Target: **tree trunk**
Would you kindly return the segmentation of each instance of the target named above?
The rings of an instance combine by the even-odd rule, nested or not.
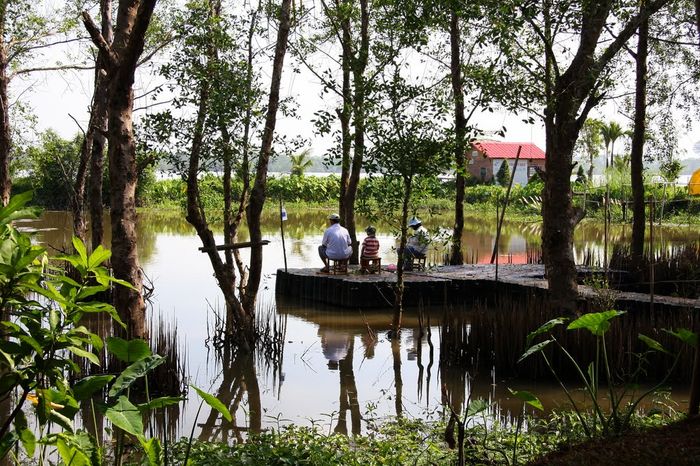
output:
[[[570,176],[572,168],[572,156],[576,135],[573,122],[569,121],[567,125],[557,123],[546,125],[546,155],[545,166],[546,174],[543,195],[543,223],[542,244],[550,295],[554,306],[561,312],[570,315],[575,314],[578,294],[577,274],[573,253],[573,234],[577,216],[573,208]]]
[[[361,16],[360,46],[358,54],[353,61],[352,71],[354,88],[353,101],[354,127],[354,148],[352,164],[345,198],[346,220],[346,226],[351,238],[353,251],[350,260],[351,264],[359,264],[359,256],[355,217],[355,204],[360,178],[365,149],[366,88],[364,75],[369,61],[369,9],[368,0],[360,0]]]
[[[133,285],[133,289],[120,286],[114,288],[114,305],[127,326],[127,338],[143,338],[147,336],[144,300],[142,296],[142,275],[138,258],[136,228],[136,211],[135,196],[137,180],[136,155],[132,121],[134,73],[144,46],[144,38],[157,0],[120,0],[113,44],[108,43],[87,12],[83,12],[84,23],[94,43],[108,57],[107,76],[109,84],[108,111],[109,164],[111,193],[112,265],[115,277],[127,281]]]
[[[73,187],[73,191],[70,197],[70,201],[73,220],[73,234],[85,244],[87,229],[85,214],[85,189],[88,169],[92,148],[92,122],[90,122],[87,131],[84,136],[81,146],[80,159],[75,181]]]
[[[631,150],[631,183],[633,198],[632,254],[633,268],[638,269],[641,265],[644,252],[645,216],[643,166],[643,158],[646,124],[646,90],[649,23],[648,19],[640,24],[638,32],[638,44],[636,56],[636,77],[634,129]]]
[[[455,122],[455,156],[456,178],[455,211],[455,220],[452,238],[452,248],[450,260],[450,265],[461,265],[463,261],[461,242],[464,225],[465,168],[465,151],[466,121],[464,111],[464,98],[461,71],[461,60],[460,43],[461,37],[459,25],[459,18],[453,4],[451,13],[450,32],[451,54],[451,79],[454,98]]]
[[[279,92],[284,60],[287,48],[287,40],[290,27],[290,18],[291,0],[282,0],[279,25],[274,58],[270,92],[265,125],[262,138],[261,149],[257,164],[255,180],[253,186],[247,211],[247,217],[250,240],[254,245],[251,249],[250,269],[247,288],[244,298],[244,308],[250,320],[249,324],[252,328],[256,299],[261,280],[263,252],[260,243],[262,239],[261,222],[261,215],[266,196],[268,165],[271,152],[279,102]]]
[[[401,369],[400,338],[393,338],[391,344],[393,363],[393,367],[395,390],[395,412],[397,418],[401,418],[403,413],[403,408],[402,389],[403,387]]]
[[[348,225],[346,200],[349,180],[350,176],[352,139],[350,128],[350,124],[352,113],[352,99],[351,72],[352,50],[350,27],[350,20],[349,16],[345,14],[341,20],[342,36],[342,69],[343,77],[342,90],[343,106],[337,112],[341,126],[341,173],[339,199],[339,214],[342,225]]]
[[[108,122],[107,106],[108,98],[108,85],[106,73],[102,70],[107,69],[107,57],[104,50],[99,50],[96,69],[93,111],[93,135],[89,187],[89,207],[91,222],[91,244],[93,249],[103,243],[103,198],[102,193],[104,169],[104,152],[107,144]],[[112,21],[112,0],[100,0],[101,20],[101,33],[107,44],[111,45],[113,40]]]
[[[591,2],[583,4],[580,37],[578,46],[568,68],[555,76],[553,71],[555,58],[552,48],[552,40],[547,21],[550,5],[544,7],[545,25],[546,72],[545,87],[546,102],[545,115],[546,147],[546,171],[543,201],[543,234],[542,245],[551,301],[563,312],[570,314],[575,313],[578,291],[573,253],[573,229],[582,216],[582,211],[573,208],[570,178],[573,166],[572,161],[573,148],[582,125],[589,113],[600,101],[602,96],[596,93],[598,79],[607,65],[629,39],[643,20],[666,4],[668,0],[652,0],[644,11],[629,20],[602,53],[597,53],[599,40],[611,8],[610,2]]]
[[[3,206],[9,202],[11,189],[10,168],[10,161],[12,146],[11,136],[9,98],[8,94],[9,78],[7,73],[8,69],[8,61],[7,53],[4,42],[4,8],[1,8],[2,16],[0,19],[0,201]]]
[[[403,281],[404,271],[404,262],[405,250],[407,242],[407,233],[408,211],[412,189],[412,177],[404,177],[403,181],[404,185],[404,196],[402,205],[401,228],[400,244],[397,253],[397,269],[396,273],[397,279],[395,287],[395,292],[394,313],[392,321],[392,338],[399,339],[402,319],[403,305],[404,279]]]

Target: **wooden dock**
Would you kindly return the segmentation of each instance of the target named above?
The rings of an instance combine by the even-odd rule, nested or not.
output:
[[[497,281],[495,265],[476,264],[457,266],[441,266],[422,272],[407,272],[404,276],[404,303],[408,306],[422,305],[427,306],[468,302],[477,299],[487,302],[504,293],[546,296],[548,292],[547,282],[544,277],[544,266],[535,264],[525,265],[499,265]],[[394,296],[393,287],[396,282],[396,274],[385,271],[381,274],[361,275],[352,266],[348,275],[330,275],[321,273],[316,269],[277,269],[276,294],[306,301],[313,301],[346,308],[387,308],[392,306]],[[649,294],[614,291],[616,304],[619,309],[651,308],[651,299]],[[700,309],[700,300],[656,295],[653,304],[655,310],[670,309]],[[598,292],[589,286],[579,285],[579,291],[582,304],[597,296]],[[596,271],[580,267],[579,274],[588,276]]]

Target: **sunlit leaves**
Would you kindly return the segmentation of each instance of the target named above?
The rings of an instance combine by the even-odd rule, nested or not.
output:
[[[591,332],[593,335],[600,336],[604,335],[610,327],[610,320],[625,313],[621,311],[610,310],[605,312],[585,314],[570,323],[567,328],[568,330],[581,329],[585,329]]]

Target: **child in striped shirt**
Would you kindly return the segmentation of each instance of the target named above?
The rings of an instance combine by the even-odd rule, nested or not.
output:
[[[367,236],[363,241],[361,247],[360,261],[361,263],[361,271],[364,273],[369,272],[369,259],[379,259],[379,242],[375,235],[377,230],[372,226],[368,226],[366,229]],[[374,262],[378,272],[380,262]]]

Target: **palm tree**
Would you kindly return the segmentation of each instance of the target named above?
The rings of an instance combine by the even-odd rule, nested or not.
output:
[[[305,171],[310,167],[313,163],[309,156],[311,149],[307,148],[298,154],[290,156],[291,164],[291,176],[303,176]]]
[[[603,124],[600,130],[603,138],[606,150],[606,168],[614,164],[614,142],[620,137],[628,134],[628,131],[623,130],[619,123],[612,121],[607,124]],[[608,152],[608,147],[611,150]]]

